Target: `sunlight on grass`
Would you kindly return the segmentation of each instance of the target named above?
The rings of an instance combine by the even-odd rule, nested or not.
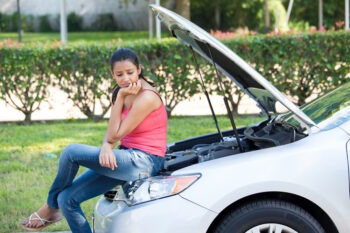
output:
[[[83,42],[81,41],[90,42],[97,42],[124,41],[149,40],[149,31],[117,31],[115,32],[68,32],[67,36],[68,38],[68,42]],[[22,42],[26,43],[27,42],[37,42],[60,41],[60,32],[44,33],[32,33],[24,32],[22,36]],[[14,41],[18,41],[18,33],[8,33],[0,32],[0,41],[9,39]],[[167,32],[163,32],[161,37],[169,37],[169,34]]]

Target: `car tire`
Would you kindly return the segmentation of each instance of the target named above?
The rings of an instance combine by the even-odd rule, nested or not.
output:
[[[292,233],[323,233],[325,232],[321,225],[317,221],[316,219],[303,209],[298,206],[288,202],[277,200],[262,200],[249,203],[244,205],[225,216],[214,231],[214,233],[260,233],[269,232]]]

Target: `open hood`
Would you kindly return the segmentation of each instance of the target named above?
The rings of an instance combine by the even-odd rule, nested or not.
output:
[[[155,5],[150,5],[150,7],[161,22],[166,25],[174,37],[178,39],[182,43],[191,47],[199,54],[211,63],[215,62],[216,67],[240,87],[246,93],[253,98],[264,112],[268,115],[272,112],[276,112],[275,105],[276,101],[278,101],[293,113],[299,121],[309,127],[313,126],[316,124],[284,95],[279,91],[260,74],[253,68],[225,45],[205,31],[185,18],[163,7]]]

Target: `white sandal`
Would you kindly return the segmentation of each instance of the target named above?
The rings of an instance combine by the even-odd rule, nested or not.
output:
[[[56,222],[60,221],[63,218],[61,217],[60,217],[56,219],[51,221],[40,217],[37,212],[35,212],[30,215],[26,224],[22,224],[22,228],[25,230],[30,231],[36,231],[41,230]],[[28,222],[30,226],[31,225],[31,221],[36,221],[39,220],[42,224],[42,225],[35,227],[28,227],[27,228]]]

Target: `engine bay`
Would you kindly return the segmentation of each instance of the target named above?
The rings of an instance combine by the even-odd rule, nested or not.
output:
[[[299,140],[307,136],[307,135],[288,123],[282,122],[270,121],[260,122],[260,124],[248,127],[237,129],[239,144],[237,138],[234,134],[233,130],[222,131],[223,136],[221,140],[219,133],[208,134],[184,140],[168,145],[163,172],[169,172],[198,163],[220,158],[223,157],[271,147],[288,144]],[[238,147],[240,143],[241,149]]]

